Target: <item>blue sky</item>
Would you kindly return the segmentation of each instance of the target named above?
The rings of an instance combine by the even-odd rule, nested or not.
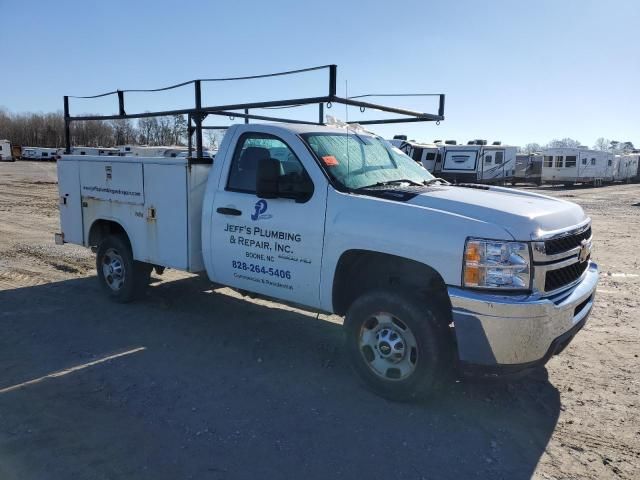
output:
[[[600,136],[640,144],[640,4],[637,0],[437,1],[248,1],[109,1],[105,2],[0,0],[0,14],[4,20],[0,29],[0,71],[0,106],[14,112],[61,110],[63,94],[87,95],[120,88],[154,88],[190,79],[264,73],[332,63],[339,64],[338,94],[350,93],[442,92],[447,95],[446,120],[438,126],[432,123],[371,127],[386,136],[401,132],[420,140],[485,138],[518,145],[570,136],[590,146]],[[325,75],[309,74],[292,81],[245,82],[239,85],[206,86],[204,94],[207,105],[326,92]],[[187,88],[168,94],[127,96],[128,112],[191,106],[192,92]],[[114,113],[116,99],[112,98],[100,102],[72,102],[72,112]],[[435,105],[421,99],[396,103],[419,110],[435,111]],[[345,118],[344,107],[330,111],[337,117]],[[356,108],[347,113],[352,120],[360,117]]]

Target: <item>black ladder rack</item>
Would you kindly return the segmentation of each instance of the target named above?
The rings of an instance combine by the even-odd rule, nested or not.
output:
[[[192,135],[196,133],[196,160],[203,160],[202,133],[203,129],[223,129],[228,127],[222,126],[207,126],[201,125],[207,116],[212,115],[243,118],[246,124],[251,119],[288,123],[324,125],[324,108],[335,103],[358,107],[362,110],[370,109],[404,116],[394,119],[376,119],[351,122],[366,125],[434,121],[444,120],[444,112],[445,94],[388,94],[366,95],[345,98],[337,96],[337,65],[332,64],[308,68],[268,74],[240,77],[199,79],[161,88],[145,90],[134,89],[113,91],[91,96],[64,96],[65,144],[65,152],[70,155],[71,149],[70,125],[73,121],[131,119],[176,115],[188,115],[188,144],[190,158],[192,150]],[[201,86],[203,82],[222,82],[255,79],[297,74],[317,70],[329,70],[328,95],[291,99],[212,106],[202,106]],[[195,108],[127,114],[125,108],[125,92],[156,92],[169,90],[194,84],[194,92]],[[439,96],[439,106],[437,115],[388,106],[360,100],[362,98],[373,96],[396,97],[419,96]],[[118,100],[118,115],[70,116],[69,98],[89,99],[103,97],[117,94]],[[250,109],[280,108],[293,107],[318,104],[318,121],[295,120],[274,116],[259,115],[250,113]]]

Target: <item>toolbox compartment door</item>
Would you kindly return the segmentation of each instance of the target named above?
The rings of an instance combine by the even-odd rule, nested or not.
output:
[[[83,223],[79,177],[79,163],[76,161],[58,161],[57,165],[58,177],[59,200],[60,222],[64,242],[83,245]]]
[[[81,194],[83,198],[89,198],[99,200],[139,205],[144,205],[145,201],[143,178],[143,163],[106,162],[98,161],[85,161],[80,163],[80,172]]]
[[[144,169],[145,196],[146,200],[144,212],[145,221],[144,242],[144,251],[145,255],[141,260],[154,264],[185,270],[189,270],[188,253],[188,233],[187,170],[187,165],[169,165],[146,163]]]

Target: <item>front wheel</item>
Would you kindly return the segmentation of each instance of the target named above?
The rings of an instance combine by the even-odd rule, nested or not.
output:
[[[152,266],[146,263],[135,261],[128,241],[123,235],[110,235],[99,243],[96,260],[97,276],[103,289],[111,299],[121,303],[126,303],[142,295],[149,283]]]
[[[447,333],[448,323],[438,311],[412,295],[401,292],[380,290],[364,294],[352,304],[345,319],[346,347],[353,368],[368,387],[378,394],[389,399],[403,401],[432,395],[450,370],[453,361]]]

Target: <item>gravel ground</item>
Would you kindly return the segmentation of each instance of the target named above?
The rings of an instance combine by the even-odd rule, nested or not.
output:
[[[564,190],[543,187],[537,190],[580,203],[592,218],[595,237],[594,257],[603,271],[595,309],[585,328],[562,354],[527,378],[516,382],[452,381],[439,398],[420,404],[393,404],[364,390],[349,371],[341,346],[340,318],[317,315],[267,301],[245,300],[228,289],[215,289],[203,278],[171,271],[157,278],[144,301],[125,306],[108,302],[99,292],[91,252],[80,247],[53,245],[53,234],[58,228],[55,164],[20,162],[0,166],[0,479],[207,478],[215,479],[294,478],[377,478],[640,479],[640,391],[638,310],[640,305],[640,185],[622,185]],[[8,387],[124,352],[132,353],[14,389]]]

